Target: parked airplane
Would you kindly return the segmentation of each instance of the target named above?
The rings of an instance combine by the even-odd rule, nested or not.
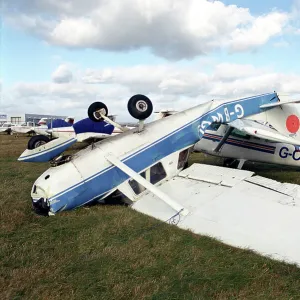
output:
[[[265,129],[265,125],[269,127],[268,131],[276,135],[276,132],[281,132],[288,136],[292,137],[299,142],[300,140],[299,132],[300,124],[299,118],[300,114],[300,108],[299,104],[286,104],[277,107],[270,111],[267,111],[257,115],[249,117],[248,120],[243,120],[243,124],[235,121],[234,124],[212,124],[206,131],[202,139],[195,145],[194,150],[199,152],[203,152],[215,156],[224,157],[224,166],[242,168],[244,163],[247,161],[261,162],[299,167],[300,154],[299,149],[277,137],[273,138],[256,133],[250,130],[252,125],[263,130]],[[226,136],[226,141],[220,145],[220,143]]]
[[[61,120],[57,120],[52,123],[54,124],[49,124],[47,132],[53,138],[68,138],[72,136],[76,136],[77,142],[82,142],[90,140],[99,139],[103,139],[117,134],[123,132],[114,126],[109,124],[105,122],[93,122],[90,118],[86,118],[74,123],[72,123]],[[112,115],[107,117],[114,122],[115,116]],[[128,127],[131,129],[132,127]]]
[[[35,126],[36,126],[34,122],[23,122],[23,123],[19,125],[20,124],[14,125],[16,126],[11,127],[11,130],[12,134],[16,133],[16,134],[20,133],[24,134],[28,134],[35,133],[35,129],[34,131]]]
[[[72,117],[68,117],[64,120],[60,119],[58,119],[42,118],[33,129],[36,134],[37,135],[41,135],[49,137],[51,137],[51,132],[49,132],[50,129],[54,127],[53,124],[58,121],[59,122],[64,121],[62,122],[67,122],[68,126],[72,126],[72,125],[74,122],[74,118]],[[45,139],[49,141],[51,139]],[[42,139],[43,141],[43,138]]]
[[[6,122],[0,125],[0,133],[4,133],[11,134],[11,130],[13,126],[14,127],[16,125],[9,122]]]
[[[71,156],[69,160],[58,166],[48,169],[34,183],[31,193],[33,207],[37,213],[51,215],[78,207],[96,200],[103,201],[113,194],[119,192],[126,196],[126,200],[134,209],[164,221],[168,221],[184,229],[190,229],[199,234],[206,234],[218,238],[231,245],[253,249],[260,253],[300,264],[300,236],[297,231],[300,226],[300,200],[297,194],[300,190],[300,186],[286,185],[257,176],[253,176],[253,172],[196,164],[182,171],[192,148],[204,135],[211,124],[235,124],[247,117],[285,105],[281,103],[276,93],[272,93],[225,102],[211,101],[145,125],[142,121],[151,115],[153,103],[144,95],[135,95],[128,102],[129,113],[140,121],[138,127],[97,143]],[[276,139],[298,145],[297,141],[293,138],[277,132],[270,131],[268,127],[261,128],[252,122],[248,132],[269,138]],[[94,121],[100,121],[108,115],[105,104],[98,103],[89,107],[89,117]]]
[[[47,130],[43,129],[45,133],[33,136],[28,142],[27,148],[21,155],[18,160],[25,162],[43,162],[50,161],[54,164],[60,163],[62,157],[61,154],[76,142],[93,142],[105,139],[105,138],[110,137],[131,129],[135,127],[122,126],[113,121],[114,116],[110,116],[105,118],[113,124],[110,124],[104,121],[100,122],[96,122],[88,118],[79,121],[75,123],[69,121],[69,117],[65,120],[57,119],[48,124]]]

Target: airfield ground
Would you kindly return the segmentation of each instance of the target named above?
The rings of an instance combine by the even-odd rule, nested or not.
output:
[[[48,164],[31,164],[17,162],[17,158],[27,145],[28,137],[23,136],[17,138],[5,135],[0,136],[0,299],[229,299],[300,299],[300,268],[259,256],[252,252],[230,247],[210,238],[197,235],[160,222],[136,212],[125,206],[108,206],[98,205],[59,214],[54,217],[40,217],[31,212],[30,190],[35,179],[48,168]],[[271,166],[255,165],[249,164],[245,167],[261,175],[288,182],[300,183],[299,172]],[[190,160],[190,164],[197,161],[210,163],[218,160],[194,153]]]

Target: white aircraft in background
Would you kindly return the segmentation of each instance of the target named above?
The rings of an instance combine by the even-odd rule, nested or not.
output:
[[[4,133],[11,134],[12,127],[16,126],[15,125],[15,124],[10,123],[12,122],[4,122],[4,123],[0,125],[0,133]]]
[[[282,139],[278,137],[277,133],[281,133],[300,141],[299,131],[300,127],[299,115],[300,117],[300,104],[295,104],[293,100],[293,104],[286,101],[284,105],[274,105],[272,110],[241,120],[226,124],[212,124],[205,133],[202,139],[195,145],[194,150],[199,152],[203,152],[211,155],[225,158],[224,161],[224,166],[242,168],[245,161],[250,161],[284,165],[299,167],[300,153],[299,149]]]
[[[34,127],[34,130],[37,135],[40,135],[49,136],[48,129],[49,129],[47,124],[52,122],[54,120],[47,118],[43,118],[39,120],[36,127]],[[69,121],[68,117],[65,121]],[[72,120],[71,118],[70,120]]]
[[[31,194],[33,207],[38,214],[53,215],[63,211],[70,210],[94,201],[104,201],[116,193],[124,195],[124,200],[134,209],[163,221],[167,221],[182,228],[217,238],[230,245],[249,248],[268,256],[300,264],[300,237],[298,233],[300,226],[300,186],[284,184],[258,176],[253,176],[253,172],[196,164],[183,170],[191,151],[196,143],[203,138],[207,130],[215,124],[228,124],[241,127],[240,123],[245,124],[245,118],[262,113],[274,114],[281,125],[279,118],[285,119],[276,108],[284,106],[276,93],[223,102],[211,101],[144,125],[144,120],[152,114],[152,102],[144,95],[134,95],[128,102],[129,113],[140,121],[138,127],[92,145],[72,155],[58,166],[49,168],[33,184]],[[279,130],[275,132],[268,126],[260,127],[253,121],[247,124],[247,131],[262,137],[299,146],[300,141],[287,135]],[[99,103],[90,105],[88,115],[94,121],[107,120],[107,109],[104,104]],[[47,144],[32,150],[31,156],[38,152],[48,152]]]
[[[35,133],[34,127],[35,129],[35,123],[33,122],[24,122],[19,125],[18,124],[12,127],[11,126],[11,130],[12,134],[19,134],[17,133],[28,134]]]
[[[47,118],[42,118],[37,124],[34,122],[24,122],[20,124],[15,124],[12,126],[11,127],[11,134],[20,134],[18,133],[25,134],[39,134],[47,136],[50,134],[47,132],[49,129],[47,123],[47,122],[50,123],[54,120],[51,120]],[[70,117],[64,121],[71,122],[72,119]]]

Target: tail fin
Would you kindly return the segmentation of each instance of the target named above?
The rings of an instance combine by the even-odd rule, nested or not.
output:
[[[289,103],[291,104],[286,104],[275,107],[255,116],[251,116],[250,118],[258,121],[262,121],[273,127],[281,133],[296,138],[294,139],[300,140],[300,103]]]
[[[38,122],[37,124],[40,125],[47,125],[47,118],[41,118]]]
[[[71,124],[74,124],[74,117],[68,116],[64,121]]]

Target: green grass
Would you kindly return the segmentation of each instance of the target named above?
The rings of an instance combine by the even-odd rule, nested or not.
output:
[[[49,164],[29,164],[17,162],[17,158],[26,146],[28,138],[24,137],[15,138],[1,134],[0,142],[0,299],[300,299],[300,269],[294,266],[268,259],[252,252],[230,247],[210,238],[200,236],[160,222],[136,212],[125,206],[108,206],[98,205],[59,214],[54,217],[41,217],[34,214],[31,210],[30,190],[35,179],[47,168]],[[247,164],[247,168],[256,170],[260,174],[291,182],[298,182],[298,173],[284,168]],[[196,154],[191,157],[191,162],[221,163],[218,159]]]

